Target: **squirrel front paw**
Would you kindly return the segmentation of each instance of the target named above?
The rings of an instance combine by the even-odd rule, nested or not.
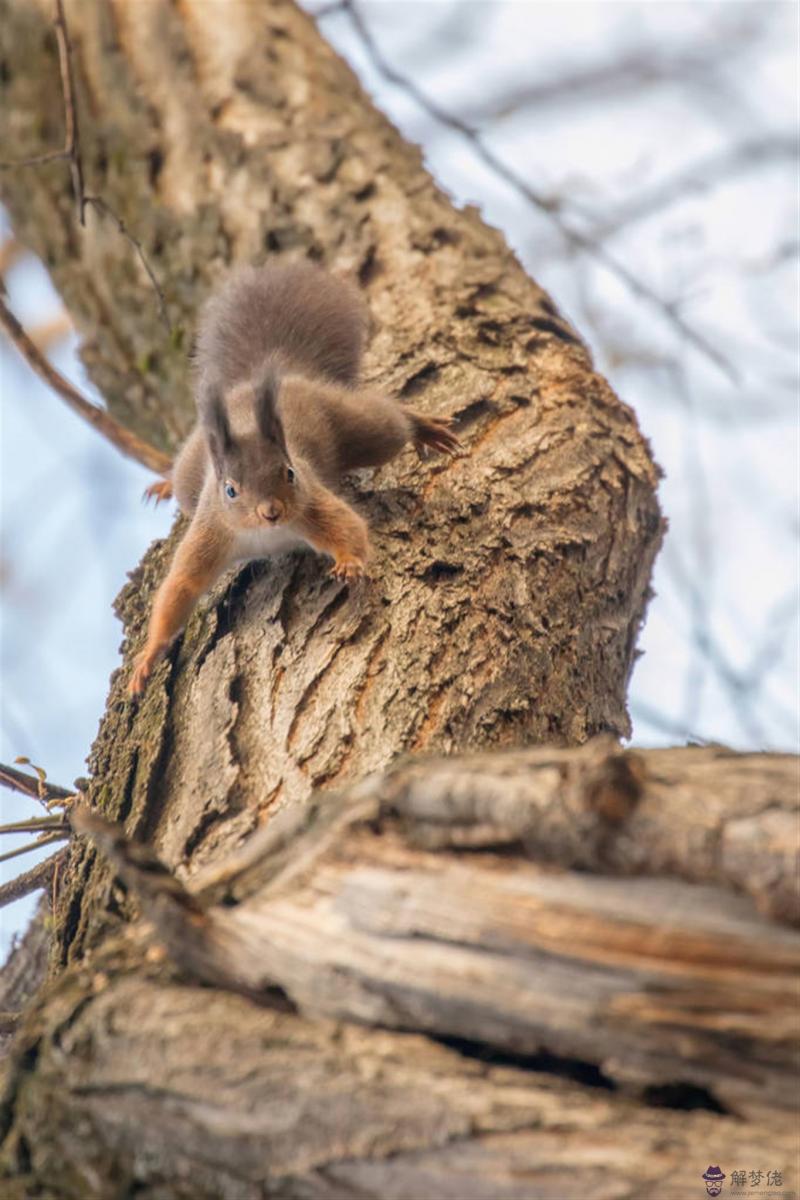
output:
[[[146,503],[154,498],[156,506],[163,501],[169,500],[173,495],[173,486],[171,480],[167,479],[162,479],[154,482],[145,489],[142,499]]]
[[[358,557],[345,555],[337,558],[330,572],[332,577],[349,582],[353,582],[363,577],[365,573],[366,565],[364,559]]]
[[[428,447],[442,454],[455,455],[460,448],[460,441],[457,435],[451,430],[452,421],[449,417],[435,418],[429,417],[415,412],[413,417],[415,426],[414,441],[417,452],[421,458],[426,454]]]
[[[128,687],[129,694],[133,697],[141,695],[154,668],[163,656],[164,650],[160,648],[155,650],[146,647],[135,659],[134,668]]]

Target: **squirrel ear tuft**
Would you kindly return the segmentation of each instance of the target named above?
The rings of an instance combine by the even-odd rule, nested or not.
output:
[[[278,397],[280,386],[280,377],[276,368],[269,364],[254,381],[255,418],[260,432],[263,438],[276,444],[286,456],[287,450],[282,422],[278,410]]]
[[[201,391],[198,401],[198,406],[201,423],[206,434],[209,450],[217,477],[222,479],[225,473],[225,459],[232,446],[232,440],[222,392],[216,386],[210,385]]]

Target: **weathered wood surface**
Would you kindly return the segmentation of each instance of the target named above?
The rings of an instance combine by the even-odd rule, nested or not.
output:
[[[800,759],[794,755],[743,754],[716,747],[621,752],[610,739],[597,739],[581,754],[550,747],[403,763],[375,785],[382,797],[396,796],[397,812],[409,815],[417,844],[428,847],[523,849],[544,862],[623,875],[670,875],[699,883],[725,883],[751,896],[762,913],[800,925]]]
[[[683,881],[701,874],[704,837],[710,878],[725,876],[724,838],[709,833],[771,818],[782,803],[797,816],[796,759],[765,757],[759,790],[743,786],[760,756],[739,756],[712,748],[626,754],[603,742],[580,751],[533,750],[412,764],[280,815],[231,858],[192,881],[192,895],[208,909],[203,916],[157,891],[150,913],[176,961],[209,980],[260,992],[277,985],[305,1015],[344,1019],[480,1043],[508,1053],[547,1053],[588,1063],[619,1085],[689,1085],[706,1090],[724,1108],[742,1115],[797,1105],[800,934],[771,923],[728,888]],[[797,845],[786,845],[758,865],[785,897],[797,892]],[[149,888],[152,877],[122,860],[134,889]],[[763,813],[765,792],[771,797],[771,814]]]
[[[32,1022],[17,1052],[36,1058],[35,1077],[13,1076],[17,1121],[5,1139],[21,1162],[30,1162],[30,1175],[2,1181],[4,1200],[84,1200],[88,1198],[149,1200],[352,1200],[646,1200],[686,1200],[703,1193],[702,1172],[713,1162],[783,1167],[788,1191],[796,1148],[796,1123],[789,1114],[772,1113],[767,1121],[752,1123],[703,1111],[682,1112],[642,1104],[603,1087],[589,1087],[526,1067],[487,1062],[414,1035],[341,1025],[259,1007],[240,996],[163,980],[163,967],[138,963],[132,975],[131,954],[107,948],[95,963],[64,976],[50,1002],[50,1022],[46,1030]],[[27,1190],[32,1175],[39,1190]]]
[[[800,933],[767,920],[731,886],[688,883],[709,811],[722,830],[766,807],[730,788],[737,756],[715,748],[622,754],[607,742],[577,751],[536,750],[409,764],[283,812],[228,859],[194,876],[188,890],[151,856],[90,814],[74,817],[111,857],[146,918],[69,968],[25,1015],[6,1082],[4,1160],[11,1179],[32,1177],[61,1196],[232,1197],[447,1197],[610,1200],[650,1195],[681,1200],[692,1194],[709,1160],[778,1167],[795,1187]],[[656,856],[679,833],[671,818],[685,826],[687,859],[675,848],[666,878],[630,877],[631,864],[616,850],[633,832]],[[792,805],[792,759],[742,756],[742,778],[765,779],[774,806]],[[597,874],[556,865],[575,853],[570,821],[587,833],[581,863]],[[657,808],[668,778],[672,803]]]
[[[0,1062],[9,1051],[12,1038],[18,1024],[19,1014],[36,993],[46,978],[50,946],[50,933],[48,919],[49,901],[43,897],[24,935],[13,946],[0,971]]]

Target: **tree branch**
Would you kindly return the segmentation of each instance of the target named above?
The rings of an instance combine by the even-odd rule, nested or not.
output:
[[[84,205],[89,205],[102,215],[107,215],[116,224],[118,231],[130,244],[135,250],[156,294],[161,319],[169,333],[173,329],[168,313],[164,294],[146,256],[141,243],[130,231],[118,214],[102,197],[94,195],[84,195]]]
[[[638,195],[608,217],[597,222],[591,229],[591,237],[598,241],[612,237],[631,224],[643,219],[689,194],[705,190],[733,176],[770,162],[796,163],[800,152],[796,138],[792,135],[775,135],[750,139],[682,170],[669,179]]]
[[[164,474],[170,469],[171,461],[169,456],[149,445],[137,435],[126,428],[107,412],[87,400],[42,354],[0,297],[0,322],[11,340],[36,374],[67,402],[69,407],[126,456],[160,474]]]
[[[56,801],[64,801],[74,798],[76,792],[57,785],[37,775],[33,775],[23,772],[12,766],[0,763],[0,785],[16,791],[47,804]]]
[[[145,254],[142,244],[127,228],[117,213],[102,197],[85,193],[83,169],[80,148],[80,137],[75,92],[71,42],[62,0],[55,0],[54,26],[58,46],[65,126],[65,143],[63,149],[12,161],[0,161],[0,170],[28,166],[36,166],[63,159],[68,161],[77,215],[81,226],[85,226],[85,210],[88,204],[101,215],[108,215],[115,223],[119,232],[135,250],[157,296],[160,316],[168,331],[172,329],[164,294]]]
[[[62,0],[55,0],[55,18],[54,22],[59,52],[59,60],[64,100],[65,128],[65,143],[64,152],[68,159],[79,224],[85,225],[85,203],[82,162],[80,154],[79,129],[76,110],[71,45]]]
[[[26,844],[11,851],[0,854],[0,863],[10,860],[38,849],[44,846],[55,842],[64,840],[70,838],[70,831],[65,828],[56,832],[46,833],[41,836],[34,841]]]
[[[377,70],[391,82],[405,91],[434,119],[456,131],[470,143],[478,157],[500,178],[553,222],[568,245],[588,254],[624,283],[632,294],[658,310],[664,320],[733,382],[738,382],[738,372],[726,357],[681,316],[674,302],[666,301],[616,259],[590,234],[585,234],[573,226],[560,214],[558,203],[539,192],[504,162],[489,148],[475,129],[434,102],[412,80],[389,64],[380,50],[354,0],[342,0],[342,9],[346,11],[357,34]]]
[[[484,103],[477,103],[470,112],[470,121],[477,123],[500,118],[524,108],[533,108],[537,113],[548,105],[564,106],[597,103],[600,99],[669,83],[706,85],[722,63],[728,65],[737,53],[748,48],[759,31],[759,25],[746,13],[743,19],[736,19],[722,28],[712,23],[701,33],[694,33],[687,44],[668,46],[638,46],[606,61],[564,67],[558,75],[528,82]]]
[[[55,875],[56,868],[64,853],[62,848],[32,868],[0,886],[0,908],[24,897],[34,891],[48,887],[52,881]]]
[[[735,755],[717,748],[629,753],[604,740],[580,750],[537,749],[412,763],[284,811],[229,858],[182,885],[153,854],[92,811],[75,812],[75,829],[89,833],[112,860],[175,968],[206,984],[272,1003],[277,995],[308,1020],[346,1020],[471,1046],[484,1055],[549,1056],[593,1067],[612,1089],[692,1088],[703,1093],[707,1107],[756,1120],[767,1111],[790,1113],[795,1105],[794,1064],[797,1047],[793,980],[800,965],[800,935],[755,915],[749,902],[716,885],[706,866],[719,859],[725,884],[728,860],[735,860],[784,896],[795,894],[797,761],[789,756]]]

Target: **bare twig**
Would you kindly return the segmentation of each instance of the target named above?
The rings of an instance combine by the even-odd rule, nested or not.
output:
[[[41,816],[22,820],[0,825],[0,835],[29,832],[39,832],[54,831],[67,828],[64,816],[57,814],[47,816]]]
[[[141,243],[127,228],[115,210],[102,197],[85,193],[72,60],[72,48],[62,0],[55,0],[55,13],[54,24],[58,46],[65,122],[65,144],[61,150],[49,152],[14,162],[1,162],[0,168],[38,165],[60,159],[68,160],[77,214],[81,225],[85,227],[85,212],[87,205],[93,207],[101,216],[106,215],[114,221],[120,233],[135,250],[157,296],[160,316],[168,331],[172,328],[168,313],[164,294],[149,263]]]
[[[699,39],[696,33],[686,44],[663,47],[655,45],[626,49],[616,58],[572,67],[565,64],[556,76],[528,82],[486,102],[477,102],[468,118],[476,123],[504,117],[523,108],[535,108],[537,114],[548,105],[576,105],[596,102],[602,98],[632,92],[640,93],[643,89],[677,81],[708,84],[709,77],[723,60],[727,64],[738,49],[747,49],[758,29],[755,21],[747,16],[720,30],[708,31]]]
[[[7,170],[42,165],[50,162],[68,158],[68,151],[61,149],[27,157],[17,160],[0,160],[0,170]]]
[[[0,785],[46,803],[57,801],[65,801],[74,797],[76,793],[74,789],[70,790],[48,781],[43,781],[38,777],[19,770],[12,766],[0,762]]]
[[[767,615],[764,624],[766,633],[761,643],[754,652],[749,663],[739,675],[743,688],[752,690],[754,694],[760,691],[768,674],[781,662],[786,651],[787,644],[797,623],[800,600],[797,590],[793,588],[791,592],[778,601]]]
[[[56,868],[64,850],[60,849],[28,871],[20,874],[13,879],[0,886],[0,908],[23,897],[34,891],[48,887],[55,876]]]
[[[631,715],[635,727],[641,722],[648,725],[682,745],[686,743],[698,744],[702,740],[686,729],[685,725],[668,717],[661,711],[642,701],[635,700],[631,701]],[[635,728],[638,745],[641,744],[641,733]]]
[[[765,639],[765,644],[756,651],[751,662],[743,671],[733,666],[728,655],[713,635],[708,621],[693,633],[692,647],[712,668],[719,680],[726,686],[732,707],[742,728],[753,744],[766,746],[768,739],[758,711],[763,708],[758,695],[761,684],[758,668],[758,661],[766,656],[768,667],[777,652],[771,637]],[[664,562],[677,584],[682,598],[691,609],[698,605],[697,593],[700,585],[690,573],[673,542],[671,553]],[[789,597],[776,612],[780,651],[785,647],[781,633],[786,634],[782,622],[792,620],[796,611],[791,607],[792,601]],[[771,624],[771,617],[766,624]]]
[[[676,303],[665,300],[640,280],[596,241],[567,222],[560,213],[558,202],[536,190],[490,150],[476,130],[435,103],[410,79],[390,65],[384,57],[353,0],[341,1],[364,48],[378,71],[391,82],[405,91],[435,120],[455,130],[470,143],[478,157],[498,176],[553,222],[568,245],[588,254],[624,283],[632,294],[654,307],[668,323],[733,382],[738,381],[738,373],[731,363],[681,316]]]
[[[9,337],[34,371],[65,400],[68,405],[122,453],[159,474],[165,474],[171,466],[171,457],[150,445],[115,419],[110,413],[87,400],[46,358],[38,349],[0,297],[0,323],[6,331]]]
[[[607,219],[599,222],[591,229],[592,239],[600,240],[613,236],[629,225],[649,216],[688,194],[703,191],[717,183],[766,163],[784,161],[796,164],[800,151],[795,135],[776,135],[747,140],[721,154],[708,157],[635,198]]]
[[[81,225],[85,225],[85,202],[82,164],[80,154],[79,136],[72,64],[72,51],[62,0],[55,0],[56,15],[54,23],[58,45],[65,117],[65,144],[64,151],[68,158],[71,177],[78,218]]]
[[[45,834],[32,842],[27,843],[23,846],[0,855],[0,863],[4,862],[35,850],[41,847],[58,841],[62,841],[70,837],[70,831],[66,826],[63,830],[56,832]]]
[[[102,197],[93,195],[84,195],[84,205],[89,205],[102,215],[106,215],[112,219],[116,225],[119,232],[134,248],[157,296],[160,317],[167,330],[171,331],[172,327],[168,313],[164,294],[148,261],[140,241],[130,232],[123,221],[116,212]]]
[[[84,225],[84,196],[82,166],[79,151],[79,141],[71,58],[71,46],[63,6],[63,0],[55,0],[55,10],[54,25],[58,47],[65,121],[65,139],[63,148],[27,157],[20,160],[0,162],[0,169],[11,169],[19,167],[37,166],[64,159],[69,161],[73,190],[79,222]]]

